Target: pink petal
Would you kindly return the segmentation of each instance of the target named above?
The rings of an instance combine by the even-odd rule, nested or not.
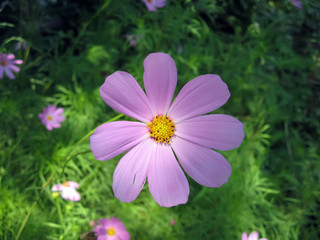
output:
[[[80,194],[73,188],[69,187],[64,187],[64,188],[61,195],[63,197],[61,198],[67,199],[73,201],[79,201],[81,198]]]
[[[227,86],[221,79],[218,75],[210,74],[202,75],[192,80],[185,85],[180,92],[170,107],[168,112],[168,116],[176,122],[193,117],[208,113],[219,108],[220,107],[225,104],[230,96],[230,93]]]
[[[13,73],[11,72],[9,68],[6,68],[4,69],[7,75],[10,79],[14,79],[15,77]]]
[[[81,196],[76,190],[72,196],[71,196],[69,200],[74,201],[80,201],[81,200]]]
[[[63,108],[59,108],[55,110],[52,114],[53,119],[57,122],[63,122],[65,120],[65,116],[62,115],[64,111],[64,109]]]
[[[250,234],[248,238],[248,240],[258,240],[259,236],[259,233],[256,231],[255,231],[251,233]]]
[[[20,70],[20,68],[16,67],[18,66],[12,65],[7,66],[13,71],[15,72],[19,72]]]
[[[123,223],[117,218],[115,217],[111,217],[113,218],[108,219],[108,226],[110,227],[114,227],[116,230],[121,231],[119,230],[124,230],[126,229]]]
[[[58,116],[59,115],[63,114],[64,113],[64,109],[62,108],[58,108],[54,111],[54,115]]]
[[[189,191],[189,186],[188,182],[173,153],[169,145],[165,144],[158,144],[151,158],[148,174],[148,180],[149,188],[150,192],[156,201],[160,206],[166,207],[170,207],[186,203],[188,199]]]
[[[107,225],[109,223],[109,219],[105,218],[101,218],[103,219],[99,219],[98,222],[103,225]]]
[[[0,61],[6,60],[7,58],[5,53],[1,53],[0,56]]]
[[[95,132],[91,135],[90,140],[90,147],[96,159],[105,161],[110,159],[116,156],[133,147],[142,141],[149,136],[148,129],[145,124],[139,122],[121,121],[112,122],[103,124],[97,128]]]
[[[100,92],[101,96],[105,103],[115,110],[136,119],[144,122],[148,122],[152,120],[153,116],[150,103],[147,97],[135,79],[129,74],[125,72],[117,71],[106,78],[105,82],[100,88]]]
[[[23,60],[16,60],[12,62],[15,64],[22,64],[23,62]]]
[[[132,149],[122,157],[114,172],[113,179],[113,187],[114,195],[122,202],[130,202],[136,199],[143,187],[145,183],[150,158],[154,150],[156,145],[152,139],[148,138],[145,141],[139,144]]]
[[[147,9],[150,11],[156,11],[157,10],[156,6],[152,3],[150,3],[146,0],[142,0],[146,5]]]
[[[166,0],[155,0],[155,3],[157,8],[161,8],[165,6],[166,2]]]
[[[159,8],[164,7],[166,3],[166,0],[154,0],[151,2],[150,2],[146,0],[142,0],[146,5],[149,11],[156,11],[158,7]]]
[[[57,109],[55,105],[49,105],[47,108],[47,113],[49,114],[53,114],[56,110]]]
[[[43,112],[44,116],[47,115],[48,109],[48,107],[47,107],[43,109]]]
[[[154,115],[165,115],[172,101],[172,98],[176,87],[177,81],[177,71],[176,66],[174,61],[168,54],[162,53],[152,53],[147,56],[144,61],[144,77],[143,75],[145,89],[149,100],[154,110],[155,110]]]
[[[52,188],[51,190],[54,191],[62,191],[64,188],[65,187],[61,184],[55,184]]]
[[[182,121],[176,125],[176,130],[175,134],[180,137],[187,140],[203,146],[220,150],[230,150],[239,147],[241,143],[244,138],[244,134],[243,125],[240,121],[233,117],[228,115],[220,114],[216,114],[212,115],[208,115],[195,117],[187,120]]]
[[[61,124],[57,122],[51,122],[51,126],[54,128],[60,128],[61,126]]]
[[[65,121],[65,116],[55,116],[55,121],[60,122],[61,122]]]
[[[7,59],[11,60],[15,59],[15,58],[14,54],[8,54],[7,57]]]
[[[118,239],[125,240],[130,240],[130,234],[126,231],[118,231],[120,232],[116,232],[116,238],[117,236],[116,240],[120,240]]]
[[[69,187],[74,188],[79,188],[79,184],[77,182],[71,181],[67,181]]]
[[[51,123],[47,123],[46,126],[47,130],[52,131],[53,129],[53,127]]]
[[[187,174],[200,184],[209,187],[219,187],[228,181],[231,174],[231,167],[228,161],[219,153],[209,148],[203,147],[190,142],[176,136],[172,141],[171,145],[180,163]]]
[[[242,232],[242,236],[241,240],[248,240],[248,236],[246,232],[244,232],[243,234]]]

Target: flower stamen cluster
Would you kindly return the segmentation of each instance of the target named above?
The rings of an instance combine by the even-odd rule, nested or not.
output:
[[[112,236],[114,236],[116,234],[116,230],[112,227],[107,230],[107,235]]]
[[[175,125],[173,121],[167,116],[163,115],[156,115],[156,116],[150,123],[146,123],[149,129],[149,134],[156,142],[165,143],[170,143],[170,141],[175,131]]]

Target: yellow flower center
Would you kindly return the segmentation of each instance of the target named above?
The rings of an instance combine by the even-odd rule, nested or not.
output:
[[[69,185],[69,184],[66,180],[63,184],[64,187],[68,187]]]
[[[150,3],[154,0],[146,0]]]
[[[115,229],[111,227],[111,229],[110,227],[107,231],[107,235],[112,236],[114,236],[116,233]]]
[[[173,121],[167,116],[163,115],[156,115],[156,116],[150,123],[146,123],[149,129],[149,133],[152,138],[157,142],[163,143],[170,143],[170,140],[174,134],[175,130],[175,125]]]
[[[4,68],[7,64],[7,62],[6,61],[2,61],[1,64]]]
[[[49,121],[52,120],[52,116],[50,114],[47,118]]]

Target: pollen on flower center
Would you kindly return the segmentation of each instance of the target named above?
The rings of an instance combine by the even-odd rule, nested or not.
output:
[[[107,233],[107,235],[112,236],[116,234],[116,233],[115,229],[111,227],[112,228],[108,228]]]
[[[170,143],[170,140],[174,134],[175,130],[175,125],[173,121],[167,116],[163,115],[156,115],[156,116],[150,123],[146,123],[149,129],[149,133],[152,139],[153,138],[156,142],[165,143]]]
[[[68,187],[69,185],[69,184],[66,180],[63,184],[64,187]]]
[[[7,62],[6,61],[2,61],[1,64],[4,68],[7,64]]]
[[[154,0],[146,0],[150,3]]]
[[[50,114],[47,118],[48,120],[52,120],[52,116]]]

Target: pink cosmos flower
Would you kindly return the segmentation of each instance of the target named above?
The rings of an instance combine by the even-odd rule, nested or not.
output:
[[[302,2],[298,0],[289,0],[292,4],[293,5],[297,8],[300,9],[302,9]]]
[[[50,131],[54,128],[60,128],[61,126],[61,124],[59,124],[65,120],[65,117],[61,114],[63,114],[64,110],[63,108],[57,108],[57,107],[53,105],[50,105],[42,110],[44,111],[38,115],[41,120],[42,124],[46,126],[46,128]]]
[[[94,231],[97,237],[98,236],[97,240],[130,240],[130,235],[127,231],[124,225],[120,220],[116,218],[112,218],[108,219],[107,218],[103,218],[97,221],[102,225],[97,225],[94,230]]]
[[[79,187],[78,183],[77,183],[73,181],[67,181],[62,184],[57,184],[52,187],[52,191],[57,191],[62,192],[61,197],[62,195],[62,198],[73,201],[79,201],[81,198],[80,194],[75,190]]]
[[[155,11],[158,9],[156,8],[161,8],[165,6],[166,2],[166,0],[142,0],[146,5],[147,9],[150,11]]]
[[[3,77],[4,71],[10,79],[14,79],[15,77],[12,71],[17,72],[21,71],[19,70],[21,69],[14,65],[18,64],[22,64],[23,62],[22,60],[16,59],[15,61],[15,57],[14,54],[10,54],[2,53],[0,55],[0,79],[4,78]]]
[[[128,121],[119,121],[106,123],[98,127],[90,138],[91,149],[96,159],[104,161],[111,159],[119,154],[129,150],[121,159],[115,170],[113,177],[113,189],[115,196],[123,202],[130,202],[136,199],[143,187],[147,177],[150,192],[159,205],[169,207],[188,202],[189,188],[187,179],[177,161],[176,156],[187,174],[200,184],[209,187],[219,187],[228,181],[231,171],[231,167],[227,160],[219,153],[211,149],[228,150],[239,147],[244,137],[243,124],[234,117],[222,114],[208,115],[202,115],[217,109],[226,103],[230,96],[228,88],[218,75],[210,74],[198,76],[186,84],[171,104],[177,82],[177,70],[174,60],[166,53],[151,53],[144,61],[144,82],[146,95],[135,79],[129,73],[118,71],[107,77],[104,84],[100,88],[100,94],[105,103],[115,110],[138,120],[140,122]]]
[[[255,232],[250,233],[249,238],[246,232],[243,233],[242,236],[241,240],[259,240],[258,237],[259,239],[259,234],[256,230]],[[260,240],[268,240],[265,238],[260,238]]]
[[[170,223],[173,227],[176,223],[176,222],[173,218],[170,222]]]

